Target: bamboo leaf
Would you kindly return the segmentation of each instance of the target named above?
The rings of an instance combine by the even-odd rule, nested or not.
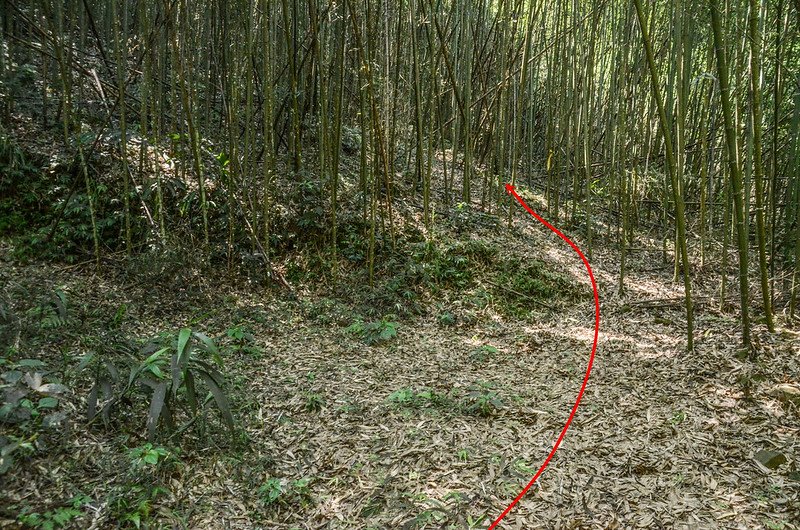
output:
[[[218,366],[222,366],[222,359],[220,355],[219,351],[212,339],[206,335],[200,332],[193,332],[194,336],[202,342],[204,346],[206,351],[211,355],[213,360]]]
[[[113,399],[113,388],[110,380],[106,378],[102,378],[100,381],[100,387],[103,393],[103,397],[106,402],[101,410],[101,416],[105,425],[107,425],[110,421],[110,411],[114,401]]]
[[[224,378],[221,372],[212,365],[204,361],[197,359],[196,358],[193,362],[201,368],[205,372],[211,376],[217,384],[219,386],[223,386]]]
[[[99,384],[95,383],[91,389],[88,395],[87,400],[87,418],[90,423],[96,416],[97,412],[97,405],[99,389]]]
[[[161,382],[156,387],[153,392],[147,420],[148,440],[152,440],[154,437],[160,416],[165,403],[167,388],[167,382]]]
[[[45,409],[56,408],[58,405],[58,399],[51,397],[47,397],[40,399],[36,407],[40,409]]]
[[[197,400],[194,380],[194,376],[190,370],[186,375],[184,382],[186,389],[186,397],[193,414],[196,414],[199,405]]]
[[[164,375],[159,366],[155,364],[154,364],[147,367],[147,370],[157,377],[157,378],[162,379],[164,378]]]
[[[191,329],[187,328],[182,328],[179,333],[177,351],[178,358],[181,359],[187,354],[186,349],[192,334]]]
[[[116,381],[119,380],[120,376],[119,372],[115,365],[107,362],[108,363],[104,363],[104,365],[112,379],[112,380]]]
[[[145,360],[143,364],[145,365],[149,365],[157,361],[165,352],[169,351],[170,348],[166,347],[160,349],[151,355]]]
[[[179,357],[177,353],[171,357],[171,365],[172,387],[172,393],[173,399],[177,394],[177,392],[181,384],[181,374],[182,370],[179,361]]]
[[[223,419],[229,429],[233,430],[234,424],[234,420],[230,408],[228,400],[223,391],[211,375],[202,370],[198,370],[198,374],[203,380],[209,388],[220,411]]]
[[[173,417],[171,408],[170,404],[170,400],[166,400],[164,407],[162,411],[162,417],[164,421],[169,432],[174,432],[175,428],[175,422]]]
[[[57,289],[55,292],[55,297],[53,298],[54,304],[56,307],[59,317],[64,320],[67,318],[67,307],[66,294],[62,291]]]

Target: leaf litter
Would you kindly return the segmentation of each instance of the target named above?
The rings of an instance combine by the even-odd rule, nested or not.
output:
[[[209,432],[205,438],[183,439],[182,466],[165,479],[169,493],[155,501],[155,516],[168,525],[216,528],[485,528],[522,489],[547,455],[568,415],[586,367],[592,339],[592,309],[589,297],[559,303],[555,313],[537,307],[529,318],[513,319],[488,306],[474,319],[444,327],[432,313],[399,319],[396,339],[369,345],[338,323],[309,316],[301,303],[221,280],[170,294],[159,288],[155,304],[150,286],[41,263],[7,269],[5,284],[59,286],[83,303],[112,308],[124,302],[131,307],[124,331],[139,337],[196,322],[196,329],[218,334],[237,322],[245,320],[262,355],[232,354],[226,360],[228,390],[246,442],[232,445]],[[719,311],[713,284],[698,273],[697,350],[687,355],[680,286],[669,281],[671,269],[652,273],[653,257],[631,256],[625,296],[617,293],[618,262],[612,252],[596,247],[592,261],[601,291],[602,325],[596,362],[583,402],[559,451],[536,485],[503,522],[500,528],[590,529],[613,528],[799,528],[800,484],[797,479],[800,420],[792,392],[800,379],[800,340],[795,326],[771,335],[758,326],[759,361],[738,361],[737,323],[732,314]],[[84,519],[86,527],[103,528],[113,524],[107,499],[128,465],[119,449],[124,439],[133,443],[138,433],[90,429],[79,420],[70,422],[70,435],[56,450],[29,458],[5,475],[0,506],[40,505],[81,492],[95,499]],[[480,237],[523,258],[538,258],[588,286],[576,256],[532,221],[518,219],[511,233],[481,232]],[[464,312],[457,296],[441,299],[456,315]],[[69,395],[79,418],[83,388]],[[274,479],[273,497],[264,497],[262,486]],[[2,509],[3,525],[13,525],[13,512]],[[486,395],[485,415],[473,404]]]

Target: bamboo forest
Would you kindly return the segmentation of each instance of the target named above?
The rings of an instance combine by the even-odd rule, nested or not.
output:
[[[0,0],[0,529],[304,529],[423,530],[800,529],[800,0]]]

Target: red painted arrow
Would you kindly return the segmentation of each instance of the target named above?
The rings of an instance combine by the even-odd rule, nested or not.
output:
[[[568,419],[552,449],[543,463],[531,480],[493,523],[489,526],[488,530],[496,528],[503,519],[525,495],[538,479],[550,462],[562,442],[569,427],[573,420],[585,391],[594,361],[598,343],[600,320],[600,306],[597,285],[589,262],[577,245],[572,242],[569,238],[531,209],[516,192],[515,187],[511,184],[506,184],[505,188],[522,206],[527,212],[571,246],[579,256],[585,266],[593,288],[595,308],[595,326],[593,344],[588,364],[582,384]]]

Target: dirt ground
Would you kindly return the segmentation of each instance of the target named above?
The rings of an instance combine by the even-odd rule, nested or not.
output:
[[[123,277],[94,276],[87,269],[44,265],[18,265],[6,260],[6,295],[15,293],[14,285],[61,286],[76,303],[109,309],[126,303],[125,332],[137,337],[190,324],[217,336],[235,323],[245,323],[255,338],[250,349],[226,357],[226,370],[235,416],[244,432],[234,444],[216,432],[184,440],[179,466],[160,476],[168,491],[151,504],[155,525],[201,528],[395,529],[486,528],[529,481],[555,442],[577,394],[589,357],[593,332],[593,306],[589,295],[520,320],[503,317],[490,306],[469,318],[459,299],[439,301],[456,317],[455,325],[444,325],[434,316],[398,318],[397,339],[369,346],[345,329],[354,320],[348,305],[300,292],[298,300],[289,300],[247,285],[221,287],[210,280],[190,289],[162,289]],[[602,315],[599,346],[586,393],[565,440],[539,481],[504,520],[500,528],[586,529],[637,528],[800,529],[800,482],[798,478],[800,415],[773,395],[775,384],[800,381],[800,334],[782,318],[774,335],[756,325],[758,361],[738,360],[738,326],[734,312],[720,312],[710,272],[697,272],[697,350],[686,354],[682,288],[672,280],[672,267],[658,267],[654,252],[631,254],[625,296],[619,295],[617,253],[595,247],[592,263],[600,288]],[[79,527],[115,528],[107,493],[130,479],[126,457],[118,447],[134,444],[141,433],[85,427],[85,389],[77,382],[72,397],[75,421],[60,451],[23,460],[7,476],[0,498],[5,526],[14,527],[13,510],[21,505],[46,506],[80,492],[91,498]],[[534,221],[519,218],[514,232],[496,236],[495,243],[523,255],[544,260],[590,291],[583,267],[572,250]],[[783,453],[787,462],[773,471],[755,462],[754,455],[762,449]],[[286,492],[277,502],[265,502],[265,482],[279,480]],[[66,337],[57,346],[77,357],[86,345],[79,337]],[[474,404],[482,396],[497,400],[483,414],[456,404]]]

